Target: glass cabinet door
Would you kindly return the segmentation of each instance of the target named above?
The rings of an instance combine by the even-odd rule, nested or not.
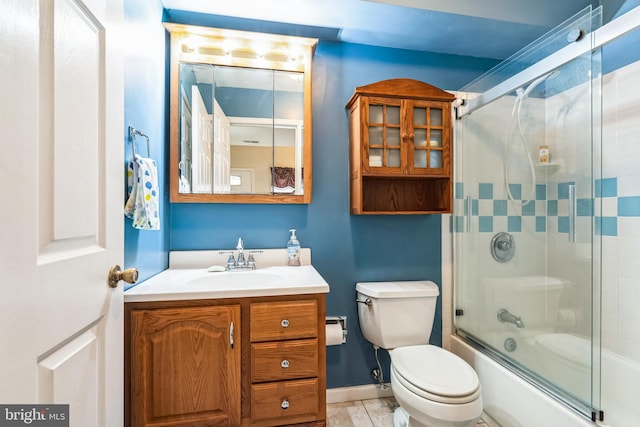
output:
[[[449,149],[447,127],[450,121],[445,108],[449,107],[448,103],[428,101],[370,98],[368,104],[367,122],[365,126],[367,142],[365,150],[365,165],[370,173],[414,175],[434,175],[448,173]]]
[[[402,164],[401,137],[401,112],[400,101],[393,103],[393,100],[385,100],[385,102],[381,102],[374,100],[370,100],[368,107],[367,125],[366,125],[368,136],[368,164],[369,170],[375,170],[372,168],[385,168],[386,173],[391,169],[395,169],[400,172]]]
[[[410,110],[408,116],[412,121],[406,125],[410,128],[409,135],[413,135],[413,141],[410,141],[410,145],[408,165],[408,172],[411,174],[427,174],[444,173],[447,149],[449,149],[448,144],[445,143],[445,120],[446,120],[442,103],[407,101],[407,108]]]

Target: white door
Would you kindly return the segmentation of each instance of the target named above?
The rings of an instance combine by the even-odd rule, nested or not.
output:
[[[110,265],[123,262],[123,150],[124,140],[122,59],[118,46],[123,16],[123,0],[1,0],[0,6],[0,206],[0,405],[21,404],[28,410],[31,404],[70,404],[70,426],[121,426],[123,418],[123,296],[122,283],[114,290],[107,285],[107,275]],[[0,420],[9,415],[0,410]]]
[[[193,84],[192,89],[192,148],[193,152],[192,157],[192,189],[193,193],[211,193],[213,188],[212,161],[212,119],[207,110],[206,105],[197,86]]]

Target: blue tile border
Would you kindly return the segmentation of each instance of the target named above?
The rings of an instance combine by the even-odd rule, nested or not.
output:
[[[454,198],[458,200],[462,200],[464,197],[464,183],[460,182],[456,182],[455,185],[454,194]]]
[[[576,204],[576,216],[590,216],[594,215],[594,199],[577,199]]]
[[[522,217],[520,216],[509,216],[508,218],[507,231],[510,232],[521,232],[522,230]]]
[[[496,216],[507,216],[508,207],[507,204],[507,200],[494,200],[493,203],[493,215]]]
[[[595,235],[612,236],[617,236],[617,217],[595,217]]]
[[[522,206],[522,216],[535,216],[536,212],[536,203],[535,201],[531,201],[531,202],[526,204]]]
[[[509,184],[509,189],[512,197],[516,200],[521,200],[522,198],[522,185],[520,184]]]
[[[569,186],[571,185],[575,185],[575,182],[564,182],[562,183],[558,183],[558,199],[560,200],[569,198]]]
[[[491,183],[480,183],[478,189],[479,187],[479,199],[493,199],[493,184]]]
[[[603,179],[595,179],[595,197],[617,197],[617,178],[607,178]]]
[[[558,219],[558,232],[561,233],[569,233],[569,217],[567,216],[559,216]]]
[[[576,183],[572,181],[535,185],[535,201],[522,205],[522,184],[512,183],[507,185],[515,201],[495,198],[495,188],[503,188],[500,184],[486,183],[470,184],[470,194],[464,194],[465,184],[457,181],[454,187],[454,198],[465,202],[455,206],[463,210],[465,216],[457,216],[452,219],[451,228],[461,232],[464,231],[466,215],[478,218],[477,225],[479,232],[494,232],[494,227],[506,227],[508,232],[521,232],[523,228],[523,218],[536,218],[524,224],[530,227],[535,224],[535,232],[550,232],[548,224],[557,224],[557,233],[569,233],[569,218],[566,214],[566,201],[569,196],[569,186]],[[618,236],[618,217],[640,217],[640,195],[618,197],[618,177],[612,177],[593,180],[593,198],[580,198],[576,200],[576,216],[581,217],[594,217],[595,234],[606,236]],[[614,201],[616,210],[613,216],[595,216],[605,198],[616,198],[608,202],[607,210],[612,210]],[[554,199],[548,199],[550,192]],[[548,219],[558,218],[550,223]],[[472,193],[477,187],[477,195]],[[578,189],[584,193],[585,188]],[[557,185],[557,196],[554,194]],[[565,214],[559,216],[559,211]]]
[[[640,196],[634,196],[632,197],[619,197],[617,200],[617,216],[640,216]]]
[[[479,216],[479,231],[482,232],[493,232],[493,217],[491,216]]]

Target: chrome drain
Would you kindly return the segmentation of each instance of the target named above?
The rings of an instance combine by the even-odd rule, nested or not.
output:
[[[507,352],[513,352],[517,347],[517,342],[512,338],[507,338],[504,342],[504,347]]]

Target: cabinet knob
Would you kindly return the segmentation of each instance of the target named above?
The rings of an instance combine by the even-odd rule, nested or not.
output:
[[[288,368],[290,364],[290,362],[286,359],[285,359],[281,361],[281,367],[284,369]]]
[[[289,322],[288,319],[283,319],[281,322],[281,327],[283,328],[287,328],[289,326]]]
[[[288,400],[284,399],[286,400],[283,400],[281,404],[281,408],[285,410],[289,408],[289,404]]]

